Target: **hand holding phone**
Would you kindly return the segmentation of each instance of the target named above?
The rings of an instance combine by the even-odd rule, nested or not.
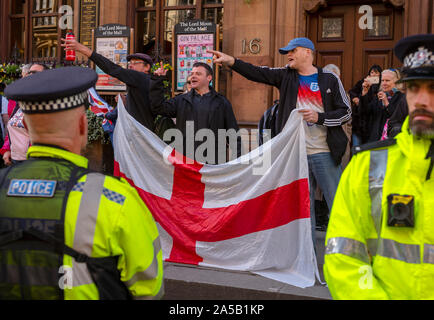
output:
[[[380,82],[380,78],[378,77],[372,77],[370,76],[365,79],[372,85],[381,83]]]

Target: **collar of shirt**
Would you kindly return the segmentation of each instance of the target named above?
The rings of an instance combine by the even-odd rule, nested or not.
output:
[[[79,167],[88,168],[88,160],[84,157],[70,152],[55,146],[50,146],[34,145],[29,148],[27,155],[28,158],[32,157],[33,158],[51,158],[64,159],[71,162]]]
[[[195,91],[197,90],[192,90],[193,96],[194,97],[208,97],[212,95],[212,91],[210,88],[210,91],[205,94],[201,95],[200,94]]]

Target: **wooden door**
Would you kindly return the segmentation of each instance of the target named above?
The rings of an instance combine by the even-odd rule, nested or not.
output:
[[[359,22],[364,15],[359,13],[360,4],[332,5],[321,9],[317,12],[308,16],[308,36],[315,44],[317,49],[316,64],[322,67],[331,63],[336,65],[340,68],[342,81],[347,91],[359,80],[366,76],[371,66],[377,64],[384,68],[400,68],[400,63],[393,53],[394,44],[403,37],[403,10],[390,5],[380,3],[371,5],[373,12],[373,29],[360,29]]]

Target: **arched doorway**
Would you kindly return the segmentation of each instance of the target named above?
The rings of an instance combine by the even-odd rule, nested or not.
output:
[[[319,1],[307,1],[304,8],[310,10],[307,19],[307,35],[315,44],[317,49],[316,64],[321,67],[332,62],[341,69],[341,76],[344,86],[347,91],[359,80],[365,76],[372,65],[377,64],[384,68],[400,68],[400,63],[393,53],[393,48],[397,41],[404,36],[404,1],[397,0],[389,1],[363,1],[345,0],[333,1],[317,0]],[[372,29],[361,29],[367,22],[366,17],[367,10],[359,14],[359,9],[365,5],[372,9],[373,18]]]

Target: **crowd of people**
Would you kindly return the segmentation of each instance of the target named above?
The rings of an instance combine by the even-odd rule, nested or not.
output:
[[[394,246],[390,239],[414,245],[430,244],[425,249],[425,263],[432,264],[434,255],[434,239],[395,236],[394,232],[415,228],[431,230],[434,223],[432,198],[433,182],[431,175],[434,154],[432,97],[423,100],[419,93],[427,91],[432,96],[434,64],[432,50],[434,40],[431,34],[407,38],[398,44],[395,52],[403,64],[402,69],[384,69],[377,65],[372,66],[367,75],[349,90],[345,89],[340,78],[341,71],[336,65],[318,66],[314,64],[316,51],[313,42],[306,38],[295,38],[278,51],[287,57],[287,65],[280,68],[257,66],[218,51],[211,51],[215,65],[225,65],[249,80],[276,87],[280,93],[279,101],[273,106],[272,118],[267,112],[267,121],[261,121],[263,129],[272,129],[273,136],[280,134],[293,110],[300,113],[304,120],[309,176],[310,204],[312,227],[312,240],[316,242],[318,200],[324,199],[327,206],[327,219],[331,211],[331,228],[328,232],[326,276],[334,297],[356,297],[354,292],[364,296],[345,281],[359,271],[351,264],[358,264],[366,250],[366,258],[361,260],[372,267],[372,259],[377,256],[388,257],[387,246]],[[33,174],[21,177],[20,170],[28,172],[38,166],[42,167],[47,158],[60,158],[68,160],[80,167],[81,159],[72,160],[71,154],[80,154],[85,132],[81,107],[86,104],[80,100],[81,93],[97,82],[91,71],[78,80],[69,84],[56,84],[56,79],[68,75],[68,70],[47,70],[43,65],[34,64],[23,68],[23,79],[5,89],[9,100],[2,97],[3,146],[1,152],[8,171],[1,171],[0,182],[19,177],[16,188],[5,186],[10,195],[20,198],[20,179],[39,178]],[[174,124],[186,137],[187,123],[193,123],[195,132],[205,128],[216,132],[220,129],[239,131],[231,103],[212,88],[213,70],[208,64],[195,63],[186,85],[184,93],[171,99],[165,98],[163,81],[167,78],[166,71],[161,67],[152,74],[153,60],[147,55],[139,53],[128,56],[128,69],[124,69],[74,40],[63,40],[64,50],[74,50],[89,58],[106,73],[127,84],[126,110],[139,122],[151,131],[155,130],[155,119],[157,115],[175,119]],[[84,167],[72,173],[70,179],[83,184],[81,191],[89,190],[102,181],[104,189],[116,195],[114,202],[130,209],[131,221],[124,226],[109,226],[110,233],[119,227],[135,229],[139,224],[150,231],[151,237],[144,240],[152,270],[142,268],[150,264],[133,258],[136,249],[117,233],[112,243],[102,249],[100,257],[112,257],[116,255],[110,248],[120,248],[124,255],[121,277],[124,289],[137,298],[144,296],[154,298],[162,295],[161,257],[155,225],[149,216],[137,217],[137,211],[148,212],[133,191],[122,182],[112,181],[86,171]],[[402,284],[402,292],[393,285],[394,278],[381,270],[382,281],[374,284],[371,298],[405,297],[405,289],[417,296],[431,296],[425,292],[417,291]],[[396,160],[392,163],[386,161],[383,167],[397,173],[377,176],[375,157],[377,148],[389,150],[389,157]],[[72,96],[78,101],[75,105],[65,102],[62,111],[64,121],[52,104],[55,98],[66,99]],[[91,261],[92,251],[86,250],[86,257],[79,256],[81,248],[69,242],[65,250],[85,261]],[[396,203],[402,204],[410,212],[407,220],[393,215]],[[386,216],[374,225],[366,220],[374,210],[381,213],[383,209]],[[32,97],[25,91],[37,81],[45,81],[54,87],[34,88]],[[71,297],[92,297],[96,290],[80,288]],[[411,183],[418,188],[417,192],[410,188],[398,166],[414,178]],[[60,133],[67,114],[72,127],[67,135]],[[404,156],[398,152],[404,142],[413,149],[405,151],[419,154]],[[215,158],[208,163],[217,164],[227,161],[216,149]],[[425,182],[418,181],[419,175],[431,161]],[[371,251],[369,246],[372,239],[385,243]],[[101,296],[108,294],[103,284],[95,283]],[[339,274],[339,263],[345,266],[346,277]],[[413,169],[407,158],[413,157],[418,166]],[[44,172],[43,182],[53,178],[49,172]],[[236,156],[241,156],[241,140],[236,147]],[[386,200],[381,201],[383,193],[377,193],[384,185]],[[381,186],[368,184],[381,178]],[[18,204],[8,198],[0,198],[13,205]],[[415,215],[418,219],[425,213],[427,218],[414,222]],[[409,207],[415,198],[424,200]],[[63,148],[66,153],[55,150],[51,146]],[[30,164],[26,161],[29,157],[38,160]],[[189,157],[184,140],[183,153]],[[380,259],[383,266],[388,271],[387,262]],[[115,208],[109,206],[105,210],[113,213]],[[73,222],[63,216],[65,225]],[[391,281],[386,288],[381,286],[384,282]],[[112,113],[110,119],[115,120],[117,115]],[[88,269],[96,268],[89,262]],[[60,163],[53,164],[64,170]],[[406,273],[406,267],[398,266]],[[35,192],[35,197],[43,196]],[[73,67],[75,73],[81,72]]]

